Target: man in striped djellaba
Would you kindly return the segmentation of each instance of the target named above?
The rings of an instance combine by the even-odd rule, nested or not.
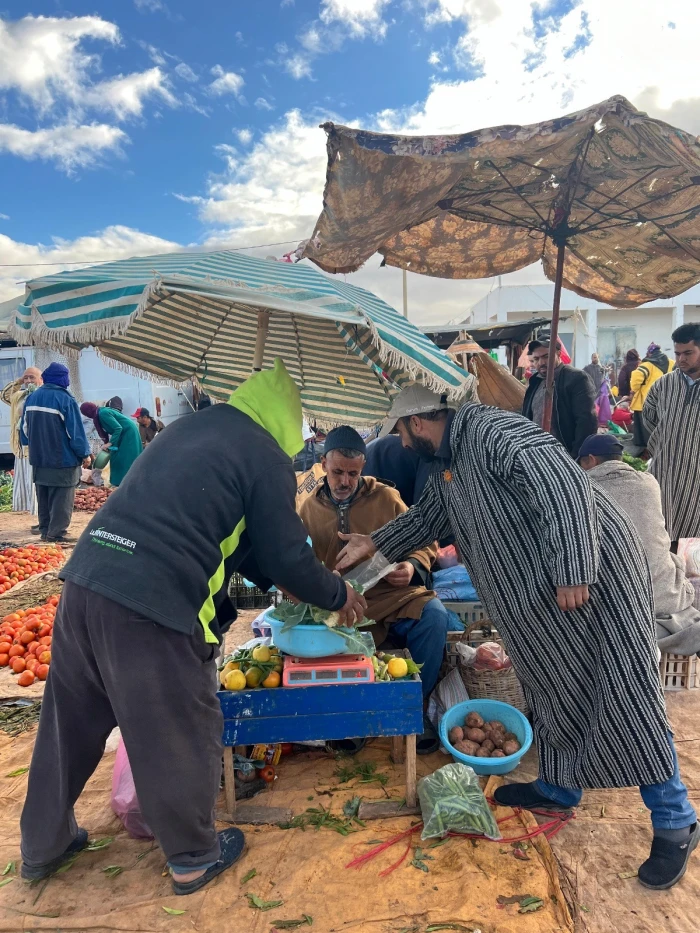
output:
[[[700,537],[700,323],[686,323],[672,333],[676,362],[676,368],[653,384],[647,397],[643,410],[644,421],[650,433],[648,448],[652,456],[650,471],[658,481],[661,488],[663,510],[667,529],[675,552],[679,539]]]
[[[419,503],[370,536],[348,535],[335,567],[343,573],[378,550],[394,562],[433,541],[451,534],[486,610],[499,631],[528,698],[539,759],[538,781],[507,785],[494,792],[498,804],[512,807],[562,809],[578,806],[583,788],[638,787],[651,814],[653,840],[649,857],[639,868],[639,882],[652,889],[670,888],[683,877],[690,854],[700,839],[700,828],[680,775],[658,672],[651,576],[641,543],[629,519],[605,493],[594,487],[557,439],[523,417],[478,404],[467,404],[457,413],[448,409],[445,398],[416,385],[401,392],[393,406],[383,432],[397,431],[405,444],[433,462],[432,472]]]

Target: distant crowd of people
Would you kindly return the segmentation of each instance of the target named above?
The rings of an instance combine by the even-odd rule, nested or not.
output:
[[[30,530],[42,540],[53,543],[72,543],[68,531],[72,516],[76,489],[80,481],[82,469],[94,467],[101,452],[107,452],[110,471],[110,486],[119,486],[137,457],[165,427],[161,421],[152,417],[146,408],[138,408],[131,417],[124,415],[122,398],[115,396],[100,404],[85,401],[80,407],[69,390],[70,374],[66,365],[54,362],[42,372],[36,367],[28,367],[21,377],[3,388],[0,397],[11,408],[11,446],[15,459],[13,489],[13,511],[26,511],[37,515],[38,521]],[[88,432],[97,439],[91,446]]]

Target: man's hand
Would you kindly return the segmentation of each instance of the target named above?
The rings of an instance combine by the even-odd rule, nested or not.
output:
[[[355,590],[349,583],[345,583],[347,595],[346,601],[344,605],[339,611],[341,626],[352,627],[353,623],[360,622],[364,617],[364,612],[366,608],[366,602],[363,596]]]
[[[103,444],[101,448],[104,451],[108,451],[111,449],[111,445],[108,441],[108,443]]]
[[[384,578],[390,584],[399,588],[409,586],[413,578],[415,571],[414,567],[409,561],[405,561],[398,564],[396,568]]]
[[[589,599],[589,590],[587,585],[579,585],[581,586],[563,587],[557,587],[557,603],[559,608],[563,611],[571,611],[582,607]]]
[[[335,569],[342,573],[344,571],[367,559],[375,554],[377,550],[369,535],[351,534],[344,534],[338,531],[338,535],[341,540],[348,542],[340,552],[335,563]]]

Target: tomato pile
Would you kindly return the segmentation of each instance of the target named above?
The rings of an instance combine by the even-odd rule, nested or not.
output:
[[[63,553],[60,546],[53,546],[41,547],[32,545],[18,548],[6,548],[0,552],[0,594],[8,591],[18,583],[28,579],[32,576],[59,567],[63,561]]]
[[[103,487],[88,487],[78,489],[75,494],[74,511],[96,512],[106,500],[111,493],[111,489]]]
[[[59,595],[53,595],[43,605],[26,609],[18,610],[5,616],[0,624],[0,667],[10,667],[13,673],[18,675],[17,682],[19,686],[26,687],[31,685],[37,680],[46,680],[51,662],[51,649],[53,626],[59,600]]]

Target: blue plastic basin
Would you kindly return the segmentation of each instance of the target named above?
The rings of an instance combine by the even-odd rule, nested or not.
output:
[[[296,657],[307,658],[318,658],[347,653],[347,643],[343,638],[324,625],[298,625],[286,632],[282,633],[283,622],[275,619],[271,615],[272,610],[268,610],[265,614],[265,618],[271,629],[273,644],[283,652]]]
[[[455,761],[469,765],[478,774],[486,775],[495,774],[499,775],[508,773],[515,769],[522,758],[531,746],[533,739],[532,729],[527,719],[520,711],[508,704],[496,700],[476,699],[463,702],[452,707],[445,713],[440,723],[439,733],[442,745],[450,752]],[[463,754],[454,748],[448,738],[449,730],[455,726],[463,726],[467,715],[472,712],[477,712],[487,721],[496,720],[502,722],[506,729],[516,736],[522,748],[515,754],[502,758],[480,758]]]

